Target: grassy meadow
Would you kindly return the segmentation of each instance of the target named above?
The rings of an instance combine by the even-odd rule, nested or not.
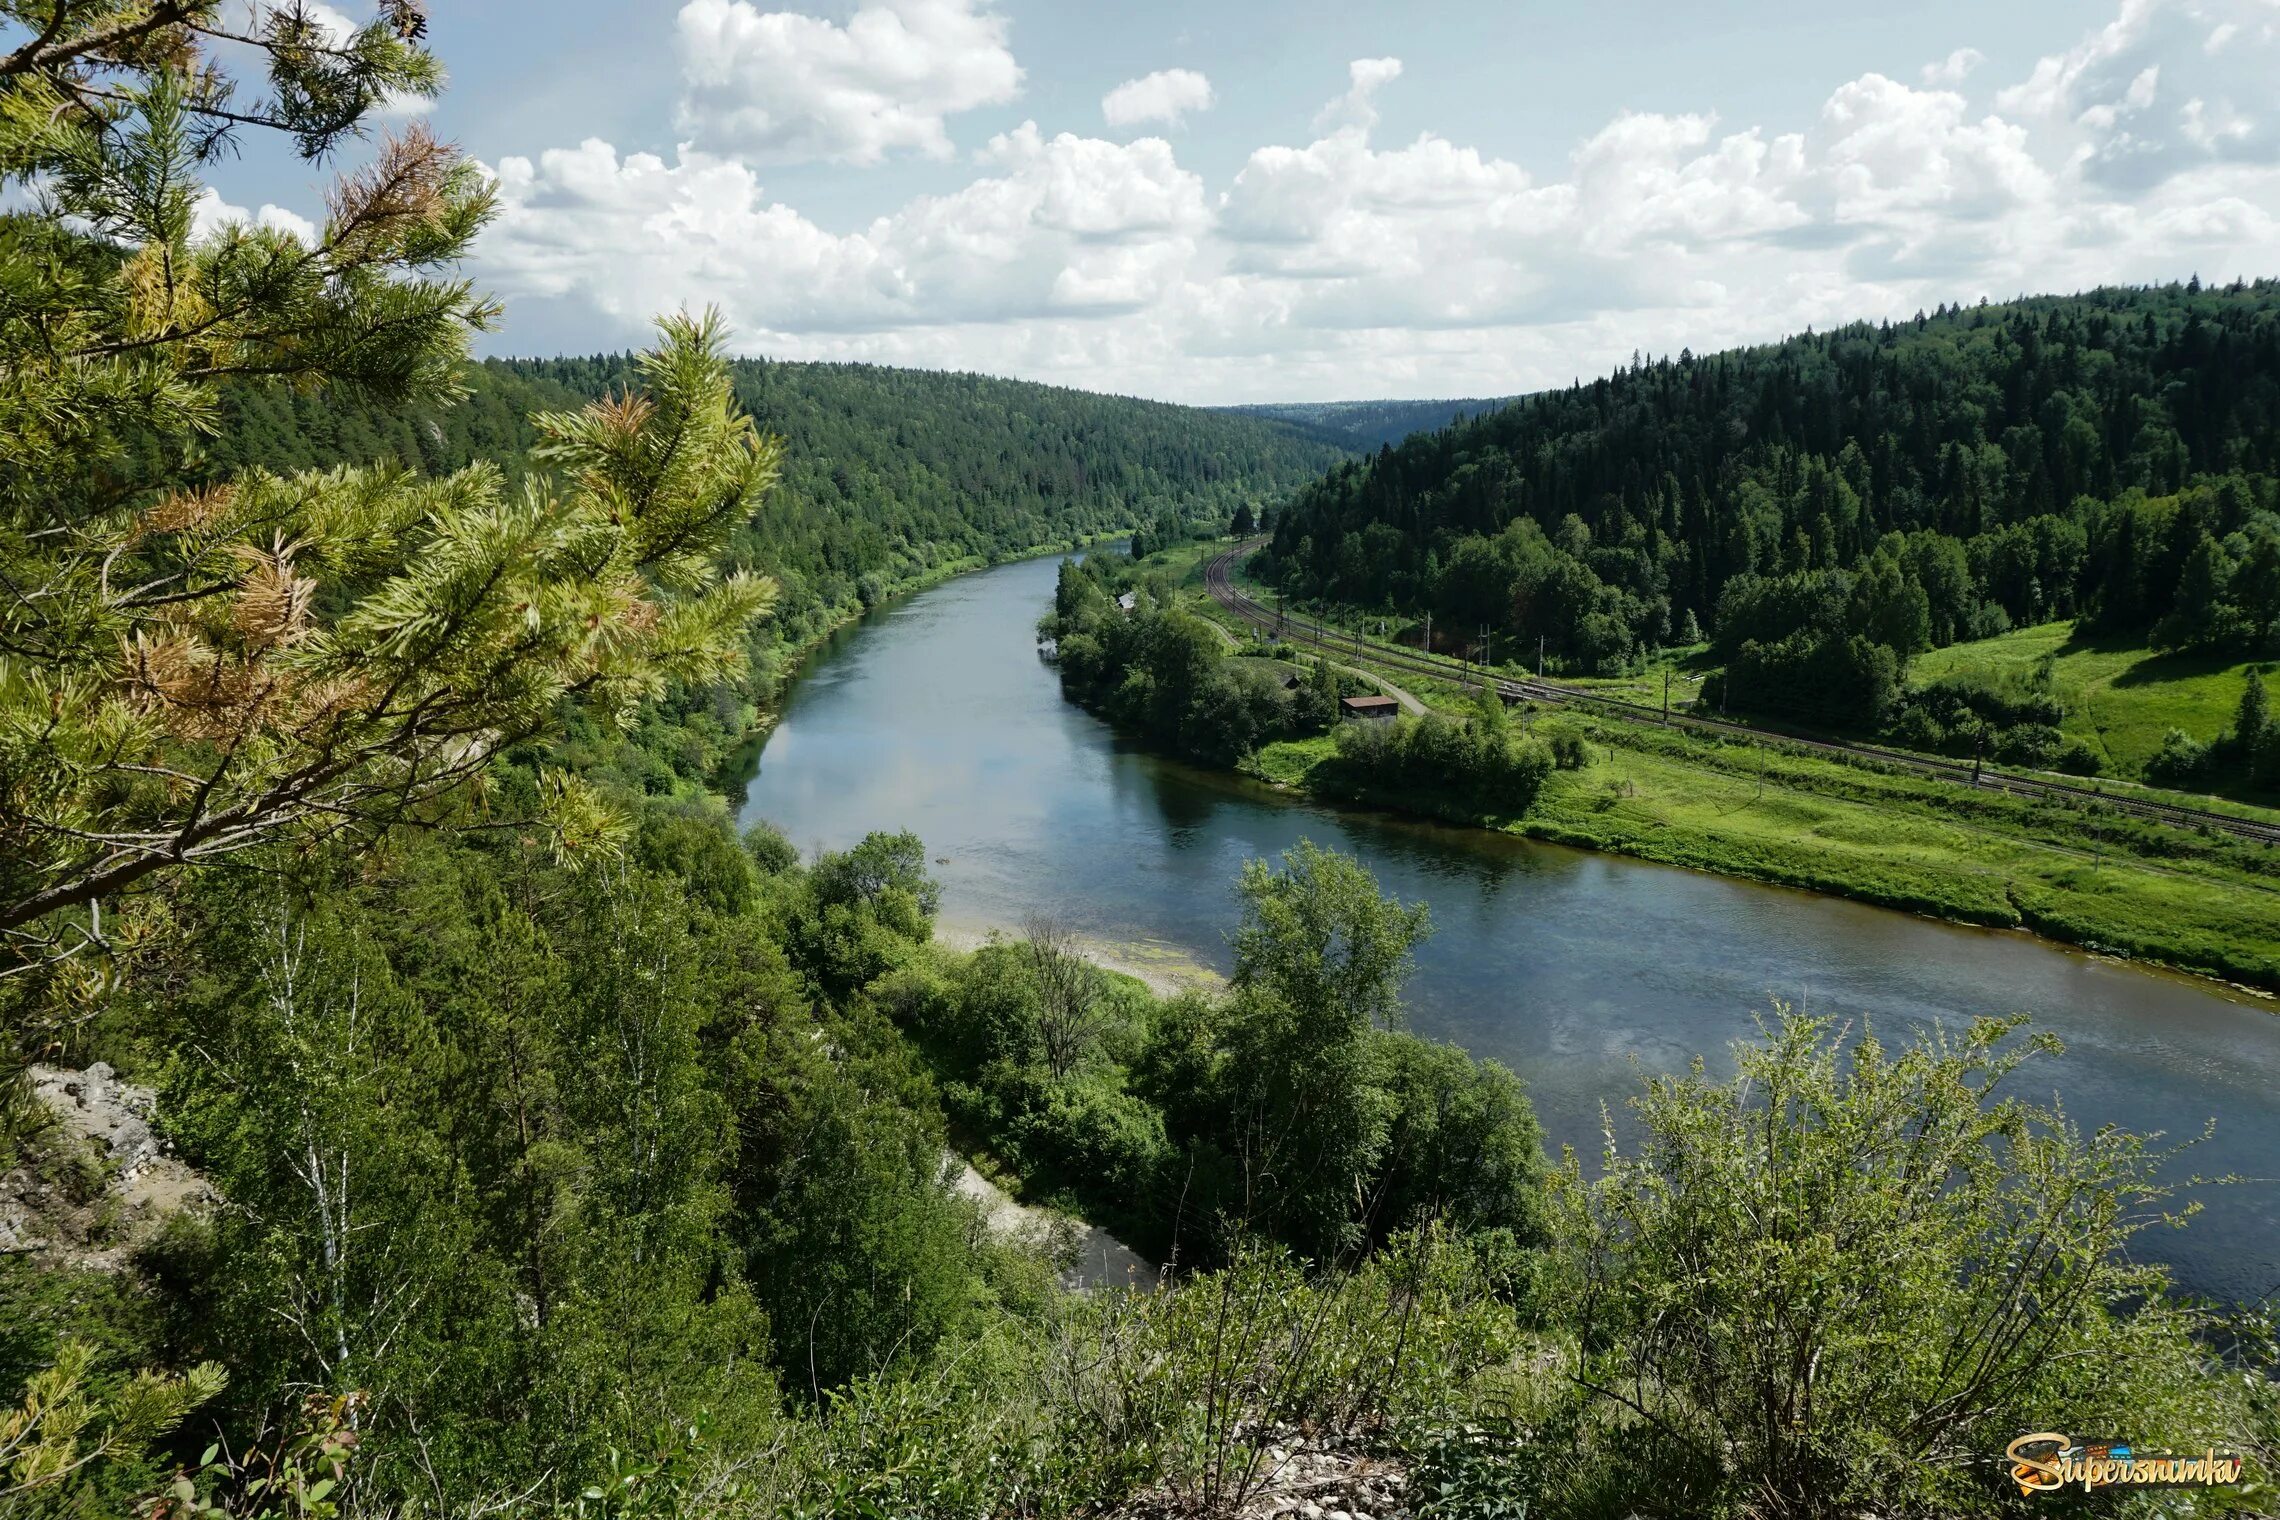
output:
[[[1587,738],[1589,761],[1581,770],[1555,772],[1532,810],[1522,817],[1454,816],[1439,798],[1385,796],[1383,804],[1551,841],[1828,893],[1955,921],[2032,930],[2066,942],[2266,989],[2280,989],[2280,850],[1997,794],[1961,792],[1945,784],[1813,755],[1565,714],[1535,716],[1538,731],[1567,727]],[[1329,738],[1268,745],[1251,765],[1262,780],[1300,790],[1335,753]]]
[[[2255,670],[2271,681],[2280,671],[2280,660],[2238,660],[2228,656],[2156,652],[2137,641],[2081,633],[2071,621],[2021,628],[1995,638],[1960,644],[1916,656],[1907,672],[1913,685],[1949,676],[1975,677],[2001,688],[2025,689],[2042,659],[2052,658],[2053,692],[2068,709],[2061,731],[2096,746],[2110,774],[2137,778],[2170,729],[2179,729],[2204,742],[2231,724],[2248,674]]]

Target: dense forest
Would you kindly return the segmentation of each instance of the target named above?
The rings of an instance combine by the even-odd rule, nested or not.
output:
[[[632,361],[477,369],[473,401],[443,408],[495,307],[456,272],[495,211],[491,178],[401,109],[441,88],[421,5],[391,0],[345,38],[304,6],[269,7],[217,49],[220,1],[0,0],[23,39],[0,66],[0,179],[44,202],[0,218],[0,1511],[50,1520],[383,1520],[1233,1516],[1311,1504],[1388,1517],[1998,1515],[2016,1508],[1991,1459],[2025,1429],[2113,1432],[2203,1458],[2204,1485],[2162,1495],[2164,1512],[2268,1511],[2279,1413],[2270,1315],[2179,1301],[2131,1238],[2187,1218],[2158,1146],[1998,1090],[2039,1047],[2002,1020],[1891,1046],[1779,1009],[1732,1062],[1646,1083],[1595,1164],[1552,1160],[1514,1074],[1404,1030],[1402,984],[1431,916],[1311,844],[1241,866],[1226,986],[1167,998],[1094,968],[1050,919],[966,954],[938,945],[925,841],[887,831],[803,860],[774,825],[738,829],[702,754],[746,719],[753,652],[883,578],[1154,512],[1217,520],[1306,456],[1252,425],[993,383],[806,369],[772,392],[711,314],[672,315]],[[340,178],[319,231],[193,220],[201,168],[256,133],[321,163],[385,118],[400,128]],[[1065,1240],[1003,1227],[959,1188],[957,1148],[996,1166],[1010,1187],[1113,1221],[1164,1268],[1138,1290],[1069,1291]],[[1431,786],[1531,787],[1550,762],[1491,705],[1470,722],[1391,728],[1353,763]],[[1100,574],[1073,568],[1062,584],[1121,700],[1160,667]],[[1318,725],[1331,681],[1272,698]],[[1170,613],[1152,627],[1176,660],[1205,648]]]
[[[1293,596],[1435,618],[1436,642],[1495,647],[1572,672],[1611,672],[1655,649],[1709,641],[1725,675],[1705,696],[1732,707],[1873,729],[1891,718],[1905,660],[1926,649],[2058,617],[2176,649],[2270,649],[2280,614],[2280,281],[2205,288],[2197,283],[1939,309],[1903,323],[1861,324],[1731,353],[1636,361],[1614,376],[1541,395],[1338,467],[1279,514],[1259,573]]]
[[[783,477],[768,510],[738,530],[731,549],[739,562],[765,568],[782,589],[775,628],[796,642],[823,624],[948,564],[980,563],[1134,527],[1169,510],[1188,520],[1223,525],[1239,507],[1270,504],[1338,461],[1342,448],[1279,422],[977,375],[745,359],[732,367],[738,404],[786,445]],[[469,394],[452,406],[410,408],[270,385],[238,385],[228,391],[210,462],[220,476],[250,465],[289,470],[392,460],[439,475],[485,459],[517,473],[526,468],[536,414],[570,410],[627,387],[634,378],[630,354],[547,360],[490,360],[469,369]]]
[[[1436,400],[1401,400],[1239,404],[1218,409],[1229,413],[1290,424],[1351,451],[1367,452],[1384,445],[1398,443],[1415,433],[1433,431],[1501,409],[1515,397]]]

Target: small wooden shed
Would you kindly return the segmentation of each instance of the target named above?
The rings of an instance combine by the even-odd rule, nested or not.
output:
[[[1340,698],[1341,714],[1343,718],[1374,721],[1391,720],[1399,715],[1400,705],[1395,698],[1383,694]]]

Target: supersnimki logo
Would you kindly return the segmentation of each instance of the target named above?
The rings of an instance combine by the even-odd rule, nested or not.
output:
[[[2142,1487],[2221,1486],[2239,1483],[2245,1462],[2238,1454],[2211,1448],[2199,1454],[2136,1451],[2127,1443],[2078,1443],[2064,1433],[2040,1432],[2020,1436],[2005,1448],[2010,1477],[2023,1495],[2054,1494],[2076,1484],[2086,1493],[2103,1487]]]

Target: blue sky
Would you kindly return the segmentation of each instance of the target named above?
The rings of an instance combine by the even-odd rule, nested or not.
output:
[[[431,123],[500,175],[502,211],[473,268],[509,307],[493,352],[589,351],[635,343],[657,310],[716,303],[753,353],[974,369],[1195,402],[1508,393],[1598,372],[1638,350],[1704,349],[1950,301],[2117,280],[2280,275],[2280,0],[2024,0],[1847,7],[1759,3],[1267,3],[1047,4],[1008,0],[858,0],[793,7],[756,0],[436,0],[432,41],[454,79]],[[216,171],[214,215],[315,216],[321,175],[259,150]]]

